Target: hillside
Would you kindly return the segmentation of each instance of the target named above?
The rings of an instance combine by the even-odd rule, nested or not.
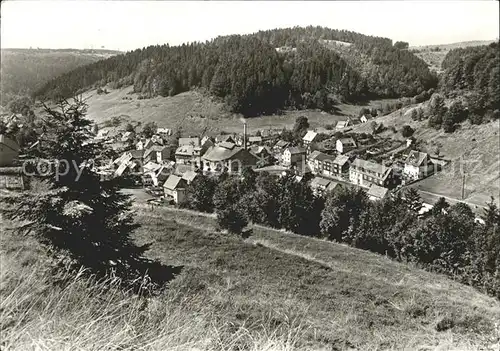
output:
[[[68,285],[53,285],[51,275],[40,265],[42,252],[28,237],[21,240],[12,240],[6,235],[1,237],[2,281],[0,318],[3,322],[2,343],[9,350],[89,349],[212,350],[302,350],[449,349],[472,350],[495,347],[498,336],[494,323],[500,311],[498,302],[464,286],[437,275],[388,260],[382,256],[332,243],[254,226],[252,235],[245,240],[215,231],[214,219],[209,216],[171,209],[149,209],[138,203],[136,210],[141,226],[135,236],[139,243],[152,242],[149,255],[169,264],[183,267],[181,272],[170,284],[169,290],[156,298],[136,298],[114,289],[109,290],[83,278],[72,278]]]
[[[414,136],[421,143],[423,150],[435,155],[437,148],[442,158],[453,161],[439,174],[433,175],[415,184],[418,189],[435,194],[435,196],[429,195],[431,202],[437,200],[437,196],[445,196],[461,200],[463,178],[460,170],[464,163],[468,173],[466,179],[464,200],[472,205],[484,206],[490,199],[492,195],[499,204],[500,184],[500,156],[498,152],[500,145],[500,124],[499,120],[480,125],[474,125],[467,122],[463,123],[459,129],[453,133],[449,134],[443,131],[428,127],[428,121],[412,121],[410,114],[410,110],[423,105],[414,105],[375,120],[379,123],[383,123],[388,129],[382,135],[397,139],[404,140],[400,132],[403,125],[409,125],[416,130]],[[354,126],[353,131],[361,133],[371,133],[370,123]],[[396,129],[396,134],[389,130],[393,125]]]
[[[2,78],[0,83],[1,99],[0,105],[5,106],[13,95],[28,95],[40,88],[50,80],[74,69],[109,57],[117,54],[120,52],[109,50],[87,50],[65,49],[56,50],[54,49],[1,49],[1,58],[0,73]]]
[[[432,45],[420,46],[415,46],[408,48],[416,55],[427,63],[432,71],[441,72],[442,68],[441,66],[444,59],[449,51],[455,49],[471,47],[479,46],[488,45],[494,42],[494,40],[487,41],[473,41],[461,42],[449,44]]]
[[[35,96],[41,99],[54,99],[60,97],[70,97],[76,93],[111,83],[112,89],[133,85],[134,91],[146,98],[161,96],[174,96],[181,93],[202,88],[225,103],[230,111],[248,116],[268,115],[289,107],[300,109],[316,108],[325,111],[331,111],[336,103],[381,98],[411,97],[436,86],[436,77],[429,71],[424,62],[408,51],[396,48],[390,39],[374,37],[352,32],[335,30],[321,27],[296,27],[260,32],[243,36],[235,35],[217,38],[207,43],[192,43],[179,46],[152,46],[137,50],[73,70],[51,81],[36,91]],[[319,39],[349,43],[353,45],[340,45],[349,49],[350,55],[344,56],[321,45]],[[284,46],[291,46],[293,50],[276,50]]]
[[[214,99],[202,91],[191,91],[182,93],[169,97],[157,97],[149,99],[140,99],[140,94],[134,93],[132,87],[113,89],[107,85],[108,94],[98,94],[95,88],[82,94],[89,106],[88,117],[98,123],[101,127],[113,117],[120,117],[124,128],[125,121],[145,123],[154,121],[159,126],[176,130],[180,128],[184,134],[217,134],[223,131],[232,133],[241,132],[242,128],[241,114],[230,112],[223,103]],[[247,119],[249,134],[264,129],[282,130],[284,128],[292,128],[297,116],[306,116],[311,126],[325,132],[324,126],[335,125],[337,121],[343,120],[348,116],[357,116],[363,106],[354,104],[338,104],[332,113],[312,109],[287,111],[277,114],[273,114]],[[385,99],[371,101],[368,106],[377,107],[382,103],[396,101]]]

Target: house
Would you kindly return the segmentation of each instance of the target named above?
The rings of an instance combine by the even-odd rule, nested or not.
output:
[[[182,137],[184,138],[179,138],[178,143],[179,146],[191,146],[195,147],[200,146],[200,139],[197,137]]]
[[[314,142],[318,135],[318,133],[314,131],[310,130],[309,129],[303,138],[303,142],[304,146],[307,146]]]
[[[412,150],[404,161],[403,178],[405,182],[421,179],[430,174],[434,171],[434,165],[427,153]]]
[[[356,158],[350,166],[349,171],[349,181],[354,184],[359,185],[364,187],[368,187],[373,184],[389,188],[395,185],[395,177],[392,168],[373,162]]]
[[[350,159],[348,156],[344,155],[337,155],[335,159],[333,160],[331,169],[330,170],[330,175],[340,178],[348,178],[349,176],[349,163]]]
[[[313,178],[310,184],[311,188],[313,192],[316,196],[323,195],[325,192],[333,190],[338,184],[337,182],[321,177],[317,176]]]
[[[263,141],[261,136],[250,136],[248,139],[248,144],[251,145],[260,145],[262,142]]]
[[[268,147],[264,146],[255,146],[250,148],[250,152],[256,156],[259,160],[259,161],[263,161],[266,162],[271,160],[272,154]]]
[[[0,133],[0,167],[8,166],[13,164],[14,160],[18,159],[19,153],[20,148],[16,141]]]
[[[371,119],[371,115],[367,115],[363,114],[360,119],[361,124],[362,123],[366,123]]]
[[[216,143],[228,142],[231,143],[236,144],[236,141],[233,136],[232,136],[228,134],[223,134],[225,135],[218,135],[215,139]]]
[[[157,129],[156,133],[161,135],[170,136],[172,134],[172,130],[168,128],[157,128]]]
[[[135,137],[135,134],[129,130],[122,135],[121,140],[122,142],[126,142],[133,141]]]
[[[331,162],[332,161],[334,157],[330,155],[324,153],[317,150],[316,150],[309,154],[309,155],[307,159],[307,163],[313,174],[322,174],[325,166],[325,162],[329,161]]]
[[[130,150],[125,152],[119,157],[113,161],[113,164],[118,167],[114,172],[114,176],[121,176],[127,170],[131,171],[136,170],[139,172],[142,172],[142,163],[144,152],[144,150]]]
[[[228,142],[224,142],[217,145],[209,147],[208,149],[201,158],[201,165],[204,172],[220,172],[224,169],[227,169],[228,173],[239,173],[246,166],[255,167],[258,161],[258,158],[248,150],[242,147],[237,146],[233,143]]]
[[[158,163],[161,164],[166,162],[169,161],[172,156],[172,148],[167,146],[165,146],[155,145],[144,151],[144,157],[143,155],[144,162],[153,161]]]
[[[158,186],[164,182],[168,177],[173,164],[173,161],[169,164],[165,165],[161,165],[153,162],[149,162],[143,166],[144,172],[142,177],[143,185],[148,186]]]
[[[336,150],[341,154],[345,153],[354,149],[358,146],[357,145],[353,138],[349,137],[350,138],[343,138],[337,139],[336,144]]]
[[[352,125],[352,124],[349,118],[345,121],[338,121],[336,126],[336,130],[344,129]]]
[[[367,193],[369,199],[373,201],[380,200],[381,200],[387,197],[388,193],[388,189],[375,184],[372,184],[368,190]]]
[[[173,198],[174,202],[177,204],[184,202],[186,197],[186,193],[187,181],[182,178],[176,175],[170,175],[165,182],[163,186],[164,192],[166,198]]]
[[[290,166],[296,164],[300,164],[306,161],[306,149],[299,147],[289,147],[284,150],[282,158],[282,163],[286,166]]]
[[[189,185],[198,175],[198,173],[192,170],[188,170],[182,175],[182,179],[184,179]]]
[[[276,153],[282,153],[284,149],[288,147],[290,144],[289,142],[282,140],[280,140],[274,145],[273,150]]]

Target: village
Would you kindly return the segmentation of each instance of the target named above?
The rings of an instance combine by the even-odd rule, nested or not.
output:
[[[199,174],[214,175],[226,172],[231,175],[238,174],[248,166],[256,172],[267,172],[278,177],[287,174],[293,174],[298,182],[309,182],[314,194],[320,197],[338,186],[359,187],[365,189],[370,200],[381,200],[409,185],[433,174],[442,167],[443,162],[415,149],[413,138],[408,138],[405,143],[380,137],[376,134],[356,133],[350,131],[351,118],[337,123],[334,133],[326,134],[312,129],[302,130],[303,137],[287,138],[280,131],[266,130],[248,131],[246,120],[240,134],[222,134],[214,136],[174,136],[171,129],[158,127],[147,136],[142,132],[122,130],[112,131],[108,128],[99,129],[95,134],[94,141],[113,145],[113,149],[122,150],[120,156],[95,166],[95,170],[104,180],[117,177],[125,179],[122,186],[140,188],[154,196],[154,203],[169,203],[178,205],[186,201],[186,188]],[[16,142],[2,135],[0,139],[0,172],[2,188],[24,188],[26,183],[26,175],[20,165],[19,148]],[[356,123],[367,123],[369,119],[364,114]],[[425,203],[422,211],[428,211],[433,204]]]

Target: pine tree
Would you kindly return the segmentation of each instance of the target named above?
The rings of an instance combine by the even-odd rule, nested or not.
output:
[[[105,148],[103,144],[91,142],[91,121],[85,118],[86,106],[82,101],[77,99],[73,105],[63,101],[59,106],[59,110],[46,108],[45,132],[34,155],[44,159],[54,160],[51,174],[33,182],[34,186],[31,191],[13,194],[4,199],[8,206],[1,213],[9,219],[16,221],[25,221],[26,224],[17,228],[18,234],[31,233],[43,244],[49,247],[56,258],[70,259],[70,266],[77,269],[81,266],[101,277],[112,272],[123,280],[124,285],[137,287],[137,281],[149,268],[162,266],[143,259],[142,255],[148,247],[135,245],[131,237],[132,232],[138,226],[134,221],[131,210],[131,202],[128,195],[121,193],[116,180],[101,181],[99,176],[92,171],[93,164],[99,162]],[[164,273],[153,278],[154,273],[150,272],[153,280],[170,278]]]

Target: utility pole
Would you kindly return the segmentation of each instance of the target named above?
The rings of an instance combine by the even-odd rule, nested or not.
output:
[[[466,173],[465,162],[463,162],[463,165],[462,169],[463,173],[462,182],[462,200],[464,200],[465,196],[465,187],[466,177]],[[463,159],[461,160],[463,161]]]

